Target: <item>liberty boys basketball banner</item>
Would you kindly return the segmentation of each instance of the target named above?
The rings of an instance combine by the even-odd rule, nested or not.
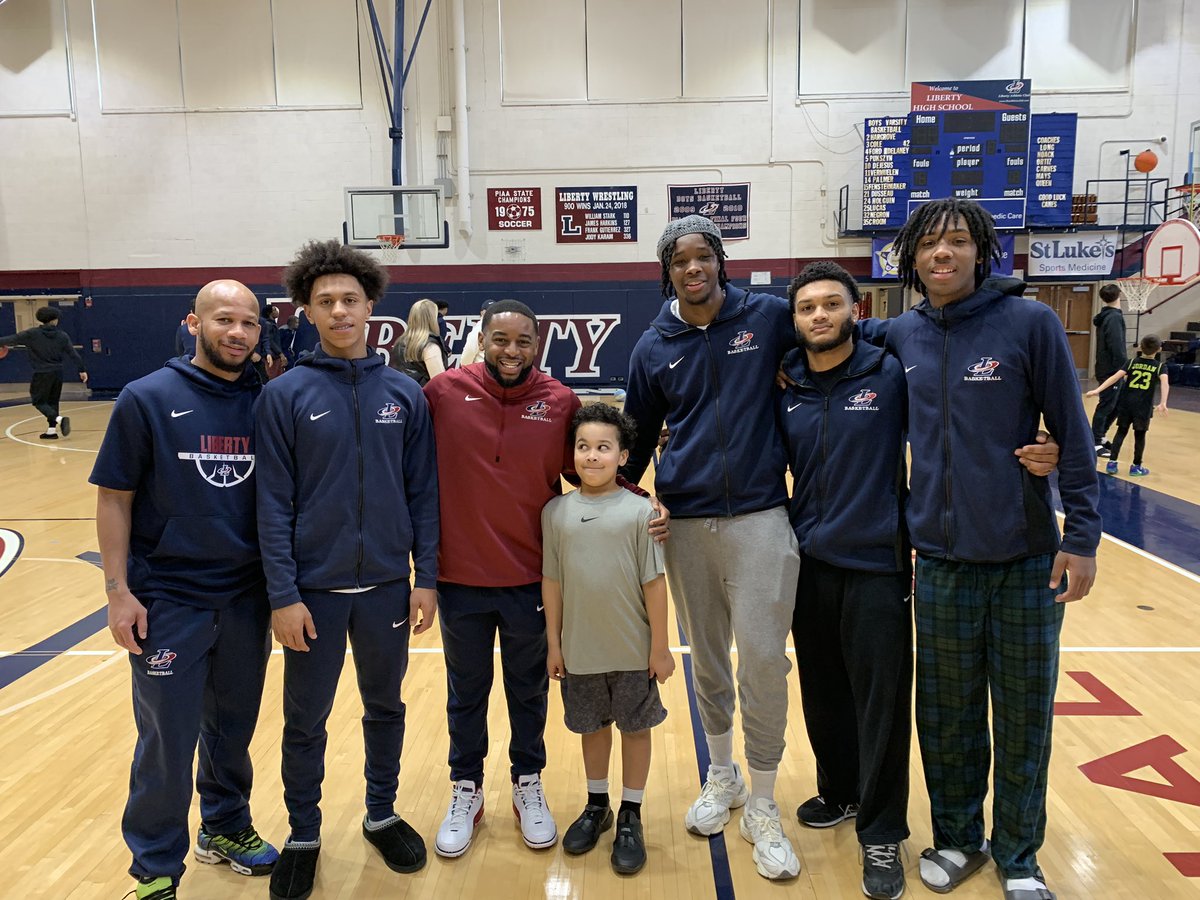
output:
[[[487,195],[489,230],[541,230],[541,188],[488,188]]]
[[[582,187],[556,188],[556,239],[558,243],[637,242],[637,186],[618,186],[613,187]]]
[[[688,215],[697,214],[710,219],[720,228],[723,241],[748,239],[749,233],[749,183],[729,184],[668,185],[669,219],[674,220]]]

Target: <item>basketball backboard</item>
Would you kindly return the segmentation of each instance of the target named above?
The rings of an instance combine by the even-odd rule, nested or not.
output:
[[[343,228],[344,244],[364,249],[382,249],[381,235],[403,235],[405,248],[445,248],[449,246],[449,229],[445,219],[444,195],[441,186],[412,186],[349,187],[345,189],[345,220]]]
[[[1184,285],[1200,277],[1200,228],[1186,218],[1167,219],[1146,239],[1143,250],[1143,278],[1164,285]]]

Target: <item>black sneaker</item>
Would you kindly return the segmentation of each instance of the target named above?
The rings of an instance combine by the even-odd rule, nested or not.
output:
[[[1107,446],[1101,446],[1096,451],[1096,456],[1099,458],[1111,458],[1111,447]]]
[[[810,799],[797,808],[797,819],[804,825],[815,828],[822,828],[831,827],[849,819],[856,817],[859,809],[858,804],[833,805],[828,804],[823,797],[818,795]]]
[[[862,846],[863,860],[863,873],[862,890],[865,895],[876,900],[898,900],[905,891],[905,876],[899,853],[899,843],[871,844]]]
[[[320,847],[297,847],[285,845],[280,853],[272,871],[269,886],[269,895],[272,900],[305,900],[312,895]]]
[[[47,432],[39,435],[39,438],[43,440],[58,440],[60,436],[56,433]]]
[[[403,819],[396,817],[388,826],[375,830],[369,830],[364,819],[363,834],[367,841],[379,850],[388,868],[400,873],[412,873],[418,871],[425,865],[427,856],[425,844],[422,838]]]
[[[614,871],[620,874],[634,875],[642,869],[646,861],[646,854],[640,817],[633,811],[627,809],[618,813],[616,834],[611,855],[611,864]]]
[[[65,437],[69,435],[71,431],[71,425],[69,417],[65,416],[57,416],[57,423],[58,429],[63,437]]]
[[[612,827],[614,820],[613,812],[610,806],[600,807],[589,804],[566,832],[561,843],[566,853],[576,855],[585,853],[594,848],[598,841],[600,834]]]

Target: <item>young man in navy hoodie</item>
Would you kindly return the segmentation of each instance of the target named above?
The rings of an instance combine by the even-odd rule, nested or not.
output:
[[[1035,856],[1045,836],[1047,781],[1060,632],[1066,603],[1086,597],[1096,576],[1095,554],[1100,535],[1094,449],[1071,354],[1061,323],[1047,306],[1023,298],[1024,284],[1017,279],[988,276],[1000,249],[991,216],[975,202],[948,199],[919,206],[897,237],[900,280],[923,294],[925,300],[893,322],[886,341],[906,370],[912,467],[906,521],[916,550],[917,726],[933,819],[934,847],[921,854],[920,877],[933,891],[946,892],[994,858],[1007,900],[1051,900]],[[1032,440],[1041,418],[1061,447],[1058,485],[1066,520],[1060,539],[1048,480],[1034,476],[1013,458],[1012,447]],[[992,840],[985,840],[983,811],[993,747],[995,765]],[[989,740],[988,693],[993,723]]]
[[[796,344],[788,302],[779,296],[746,292],[727,282],[720,231],[710,219],[694,215],[670,222],[657,244],[666,303],[636,345],[631,356],[625,410],[636,422],[638,437],[622,473],[636,483],[649,465],[664,420],[671,436],[656,468],[656,492],[673,514],[673,537],[664,547],[668,583],[691,648],[692,676],[711,763],[701,793],[684,818],[689,832],[714,835],[730,820],[730,809],[746,805],[739,828],[752,845],[758,873],[772,880],[797,877],[801,865],[783,829],[773,794],[786,731],[788,661],[784,645],[792,620],[799,559],[796,538],[788,522],[784,448],[776,426],[772,383],[783,355]],[[750,787],[732,757],[735,690],[740,693]],[[737,688],[730,658],[732,640],[738,645]]]
[[[350,638],[364,711],[363,731],[367,788],[362,833],[395,872],[415,872],[426,863],[425,842],[394,810],[406,719],[401,690],[408,659],[409,636],[429,629],[435,616],[438,532],[438,484],[433,435],[427,404],[415,382],[391,368],[367,346],[367,322],[386,286],[387,272],[366,254],[332,241],[305,244],[283,275],[285,288],[317,328],[321,340],[313,353],[264,388],[257,410],[259,532],[275,635],[284,646],[284,721],[282,775],[291,831],[271,878],[270,895],[275,900],[302,900],[312,893],[320,847],[320,802],[329,716]]]
[[[89,379],[83,361],[67,334],[58,327],[60,313],[53,307],[46,306],[38,309],[34,315],[40,323],[38,327],[0,338],[0,347],[23,346],[28,351],[33,372],[30,385],[31,404],[48,420],[47,430],[38,436],[44,440],[57,440],[60,432],[65,438],[70,432],[70,419],[59,414],[59,405],[63,382],[63,362],[69,356],[78,368],[81,381],[86,384]]]
[[[248,747],[256,724],[270,648],[269,612],[255,526],[253,407],[260,383],[248,359],[258,339],[258,302],[246,286],[234,281],[215,281],[202,288],[186,321],[197,342],[194,359],[172,359],[161,369],[126,386],[115,405],[90,481],[98,486],[97,530],[107,592],[109,629],[116,643],[130,654],[137,739],[122,830],[133,857],[130,870],[138,900],[173,900],[184,867],[197,740],[201,747],[196,783],[200,796],[201,822],[194,855],[204,863],[228,862],[241,875],[269,873],[278,853],[255,832],[248,807],[253,772]]]

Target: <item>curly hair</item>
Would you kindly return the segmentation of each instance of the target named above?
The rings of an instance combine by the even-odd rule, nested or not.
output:
[[[661,285],[662,295],[667,298],[675,296],[675,292],[670,276],[670,263],[675,250],[675,241],[663,249],[660,259],[662,272],[661,277]],[[719,261],[718,280],[719,286],[724,288],[728,282],[725,266],[726,255],[721,239],[706,233],[701,233],[705,240],[713,251]]]
[[[572,442],[576,439],[578,429],[585,424],[605,424],[614,426],[618,431],[618,441],[620,450],[630,450],[636,441],[637,432],[634,420],[628,415],[602,402],[594,402],[583,405],[574,416],[571,426]]]
[[[388,281],[387,270],[364,252],[345,245],[335,240],[323,241],[310,241],[304,245],[283,272],[282,284],[293,301],[302,306],[309,306],[313,284],[321,276],[345,274],[356,279],[362,287],[367,299],[377,303],[383,298]]]
[[[992,261],[1001,259],[1001,249],[992,216],[977,202],[955,198],[945,198],[921,205],[914,211],[897,236],[893,245],[898,258],[897,270],[901,285],[925,293],[925,288],[916,271],[915,260],[919,242],[926,235],[935,233],[939,236],[963,222],[977,248],[978,256],[975,271],[976,287],[990,275]]]
[[[852,303],[859,303],[861,299],[860,291],[856,282],[849,272],[840,265],[830,260],[818,260],[807,265],[793,280],[788,288],[788,298],[790,303],[794,304],[796,295],[801,288],[815,281],[830,280],[839,282],[846,288]]]

